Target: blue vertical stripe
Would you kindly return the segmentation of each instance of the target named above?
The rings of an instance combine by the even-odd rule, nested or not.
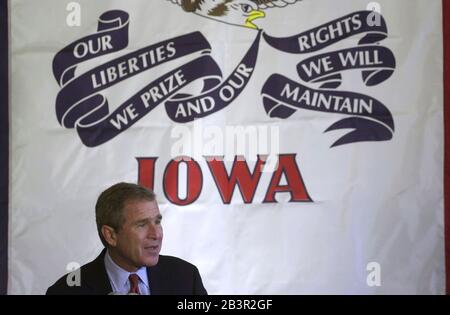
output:
[[[0,294],[7,294],[8,264],[8,199],[9,177],[9,129],[8,90],[8,27],[8,10],[7,0],[0,0]]]

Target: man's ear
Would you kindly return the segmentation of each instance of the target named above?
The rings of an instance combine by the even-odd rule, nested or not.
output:
[[[111,227],[107,225],[103,225],[101,228],[101,230],[103,237],[108,244],[109,245],[113,247],[115,247],[117,244],[117,238],[116,231]]]

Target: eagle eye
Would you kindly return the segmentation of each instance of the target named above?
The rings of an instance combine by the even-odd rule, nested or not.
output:
[[[252,7],[250,5],[246,4],[242,4],[241,7],[243,11],[243,12],[248,13],[252,10]]]

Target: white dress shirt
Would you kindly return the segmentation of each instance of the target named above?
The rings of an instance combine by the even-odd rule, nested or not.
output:
[[[122,294],[126,295],[130,290],[131,285],[129,279],[128,279],[130,274],[135,273],[139,276],[139,291],[141,295],[150,295],[150,290],[148,281],[147,270],[145,266],[140,268],[135,272],[129,272],[125,270],[119,266],[114,262],[110,256],[107,250],[104,259],[105,266],[110,282],[112,289],[112,293],[117,294]]]

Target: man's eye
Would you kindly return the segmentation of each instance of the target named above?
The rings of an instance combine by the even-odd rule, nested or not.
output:
[[[246,4],[242,4],[241,6],[243,11],[246,13],[250,12],[252,10],[251,6]]]

